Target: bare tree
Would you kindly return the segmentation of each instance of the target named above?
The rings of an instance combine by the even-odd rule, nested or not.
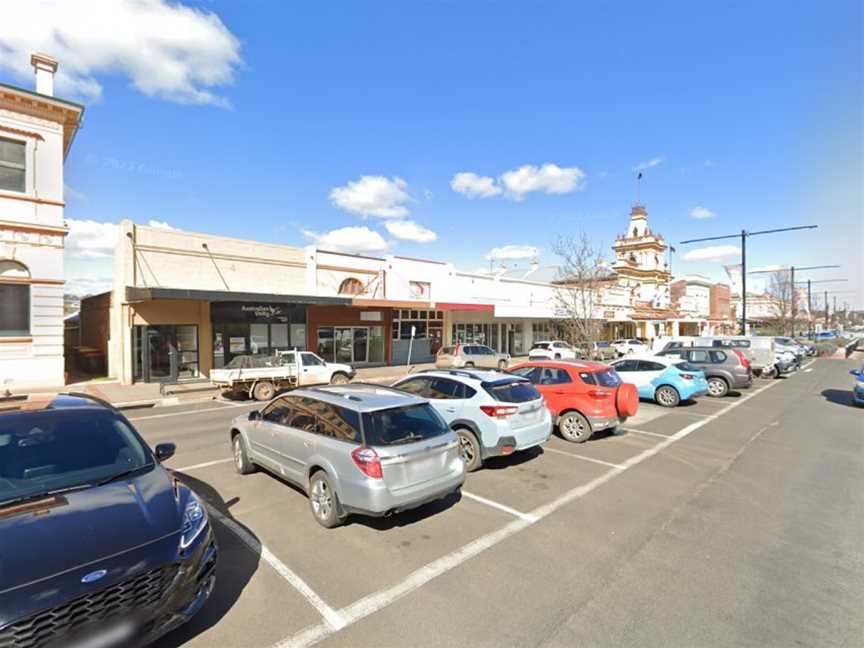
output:
[[[556,308],[564,317],[557,322],[562,329],[566,340],[590,354],[590,344],[600,338],[604,321],[601,311],[604,285],[609,280],[608,264],[599,247],[595,246],[583,231],[574,236],[560,236],[553,245],[553,251],[559,258],[558,275],[556,279]]]
[[[795,316],[793,304],[795,294],[790,272],[785,269],[771,274],[767,290],[775,322],[779,331],[785,335],[794,334]]]

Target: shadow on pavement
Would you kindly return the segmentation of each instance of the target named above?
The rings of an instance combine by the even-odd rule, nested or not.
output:
[[[199,612],[189,622],[162,638],[153,645],[162,648],[173,648],[183,644],[217,624],[234,605],[258,568],[260,560],[260,546],[254,551],[211,515],[210,519],[216,535],[219,548],[219,555],[216,570],[216,584],[210,598]],[[233,519],[229,509],[239,500],[235,498],[226,502],[215,489],[208,484],[184,473],[174,471],[174,474],[206,501],[208,507],[214,509],[227,518],[242,526],[240,522]],[[253,533],[244,526],[247,532],[254,537]]]
[[[441,499],[431,502],[420,507],[386,517],[373,517],[358,515],[350,515],[343,526],[348,527],[355,525],[361,525],[379,531],[384,531],[398,527],[405,527],[433,516],[450,508],[461,500],[461,492],[454,492]]]
[[[511,455],[505,456],[491,457],[483,461],[483,467],[479,470],[505,470],[513,466],[516,466],[533,460],[543,454],[543,450],[541,446],[535,446],[525,450],[515,452]]]
[[[828,401],[835,404],[844,405],[852,407],[860,407],[855,404],[851,390],[829,389],[825,389],[820,394]]]

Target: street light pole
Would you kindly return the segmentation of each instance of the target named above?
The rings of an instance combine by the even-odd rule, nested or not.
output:
[[[741,309],[742,313],[741,328],[741,334],[746,336],[746,321],[746,277],[747,273],[746,266],[746,239],[751,236],[791,231],[817,229],[819,225],[809,225],[748,232],[743,228],[739,234],[693,239],[681,241],[680,245],[699,242],[730,239],[740,237],[741,241],[742,265],[741,271],[742,279]]]

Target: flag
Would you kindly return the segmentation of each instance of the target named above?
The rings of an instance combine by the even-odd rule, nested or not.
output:
[[[676,248],[675,247],[670,245],[670,248],[669,248],[672,253],[674,253],[676,252]]]
[[[643,173],[641,172],[639,172],[637,178],[638,179],[642,179]]]

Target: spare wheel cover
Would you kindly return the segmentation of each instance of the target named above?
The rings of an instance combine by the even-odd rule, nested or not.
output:
[[[638,392],[634,384],[624,383],[618,387],[616,395],[616,406],[619,416],[624,416],[629,417],[633,416],[637,413],[639,402]]]

